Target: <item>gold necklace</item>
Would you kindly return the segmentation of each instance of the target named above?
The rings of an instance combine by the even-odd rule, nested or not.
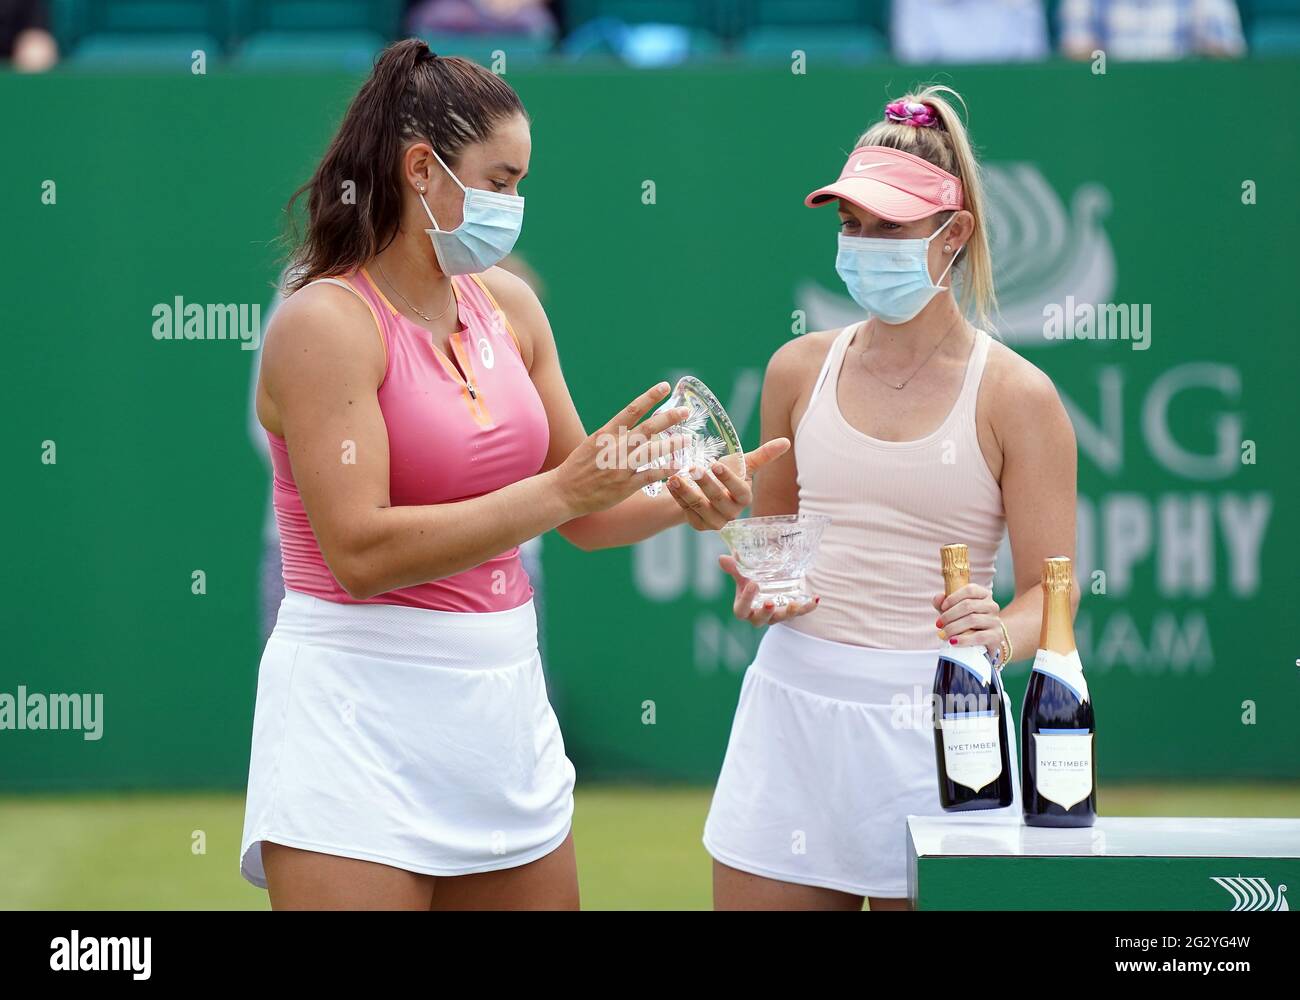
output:
[[[444,308],[437,316],[431,317],[422,311],[406,298],[388,275],[381,262],[377,261],[381,274],[392,289],[409,308],[420,316],[425,322],[430,323],[446,314],[454,296],[454,288],[450,283],[452,279],[449,278],[449,287],[448,301]]]
[[[866,363],[865,356],[876,331],[874,319],[872,320],[871,337],[866,346],[859,353],[863,361],[863,368],[871,376],[892,389],[901,390],[906,386],[933,357],[941,346],[962,321],[962,317],[959,316],[956,321],[939,341],[918,367],[905,379],[897,384],[885,380],[872,371]]]

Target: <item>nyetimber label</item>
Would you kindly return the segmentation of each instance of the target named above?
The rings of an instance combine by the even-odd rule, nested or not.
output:
[[[1002,762],[999,735],[999,717],[994,711],[982,713],[955,713],[943,715],[940,720],[944,750],[944,762],[949,779],[977,792],[999,777],[1002,772]]]
[[[50,968],[54,971],[130,971],[134,980],[148,980],[151,974],[151,937],[82,937],[79,931],[74,929],[68,937],[56,937],[51,940]]]
[[[1032,734],[1036,763],[1036,788],[1039,795],[1067,810],[1091,795],[1093,768],[1093,734],[1086,729],[1072,730],[1042,730]]]

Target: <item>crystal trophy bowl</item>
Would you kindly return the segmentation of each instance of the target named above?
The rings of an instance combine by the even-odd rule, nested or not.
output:
[[[758,608],[770,601],[777,607],[793,603],[802,603],[813,599],[806,587],[805,574],[814,557],[824,530],[831,520],[825,515],[804,513],[739,519],[730,522],[719,530],[744,576],[757,582],[759,590],[750,607]]]
[[[678,381],[672,394],[657,409],[685,407],[690,411],[685,420],[659,433],[664,439],[678,434],[688,438],[684,447],[639,468],[638,472],[646,469],[679,467],[683,474],[700,475],[717,459],[733,454],[741,456],[735,472],[743,478],[745,474],[743,452],[733,424],[719,401],[701,381],[691,376],[685,376]],[[652,497],[660,494],[664,487],[663,481],[644,485],[643,492]]]

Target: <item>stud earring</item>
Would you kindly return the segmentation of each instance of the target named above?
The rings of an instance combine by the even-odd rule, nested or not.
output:
[[[950,244],[945,243],[943,248],[945,252],[951,252],[952,249]]]

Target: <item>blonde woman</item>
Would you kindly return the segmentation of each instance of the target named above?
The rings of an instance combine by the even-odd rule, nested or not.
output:
[[[809,580],[816,599],[803,605],[750,608],[757,589],[726,555],[720,563],[736,580],[735,614],[768,629],[747,673],[703,839],[714,863],[716,908],[861,909],[906,908],[905,825],[908,814],[940,814],[931,723],[915,721],[927,705],[940,643],[987,652],[997,663],[1034,651],[1041,613],[1039,570],[1046,556],[1074,554],[1076,446],[1070,423],[1050,378],[985,332],[995,299],[978,166],[949,88],[932,86],[893,102],[857,142],[837,181],[809,194],[806,204],[838,203],[840,226],[837,270],[866,316],[859,324],[800,337],[779,348],[768,365],[762,397],[762,438],[792,438],[792,457],[772,463],[756,480],[753,516],[809,512],[831,516]],[[972,584],[944,599],[937,550],[953,540],[969,545]],[[991,596],[994,556],[1008,530],[1016,572],[1015,599],[1000,609]],[[673,486],[680,504],[704,503],[685,479]],[[953,296],[953,273],[962,275],[963,302]]]

